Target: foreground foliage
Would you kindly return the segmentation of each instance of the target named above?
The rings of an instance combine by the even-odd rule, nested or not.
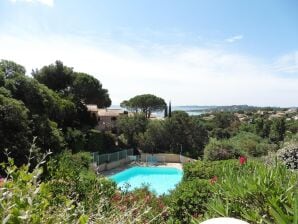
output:
[[[161,200],[154,196],[146,189],[141,189],[134,192],[118,192],[114,183],[107,179],[102,177],[98,177],[89,169],[90,155],[85,153],[73,154],[69,152],[64,152],[60,156],[56,156],[47,163],[47,177],[44,181],[44,172],[45,156],[35,168],[31,169],[31,163],[18,167],[14,165],[13,159],[9,158],[7,163],[2,163],[2,167],[6,172],[6,177],[0,179],[0,219],[2,223],[63,223],[106,223],[164,223],[167,216],[166,208]],[[30,151],[34,149],[34,144]]]
[[[247,160],[242,156],[239,161],[233,160],[207,162],[199,161],[188,164],[184,167],[184,179],[171,196],[170,202],[172,214],[174,217],[187,223],[194,218],[201,220],[213,217],[233,217],[248,221],[250,223],[298,223],[298,174],[289,170],[283,165],[277,162],[272,166],[269,167],[260,162]],[[202,183],[198,187],[194,187],[194,183]],[[194,200],[197,196],[200,199]]]

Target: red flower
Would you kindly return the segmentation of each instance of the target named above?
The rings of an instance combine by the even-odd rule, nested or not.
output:
[[[242,165],[246,163],[247,162],[247,158],[243,156],[240,156],[239,161],[240,165]]]
[[[218,178],[219,177],[215,176],[210,179],[210,184],[215,184],[217,182]]]

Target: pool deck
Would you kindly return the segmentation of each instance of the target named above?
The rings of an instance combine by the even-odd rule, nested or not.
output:
[[[183,165],[180,163],[173,163],[157,164],[152,166],[145,163],[133,163],[129,164],[106,171],[100,172],[99,174],[107,177],[118,173],[129,168],[136,167],[171,167],[176,168],[182,170]]]

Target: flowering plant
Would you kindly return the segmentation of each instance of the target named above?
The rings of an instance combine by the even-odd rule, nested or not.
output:
[[[247,158],[243,156],[240,156],[239,161],[240,165],[244,165],[247,161]]]

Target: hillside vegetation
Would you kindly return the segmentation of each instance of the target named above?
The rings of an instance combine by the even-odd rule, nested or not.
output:
[[[190,117],[186,112],[169,110],[164,100],[151,94],[144,94],[123,102],[124,106],[136,112],[131,116],[121,116],[116,123],[117,133],[94,129],[98,120],[87,111],[86,104],[96,104],[100,109],[112,105],[108,92],[97,79],[88,74],[76,71],[59,61],[32,72],[32,76],[27,76],[24,67],[11,61],[1,60],[0,65],[0,176],[0,216],[2,223],[194,223],[198,223],[211,217],[228,216],[246,220],[250,223],[298,223],[298,130],[297,109],[254,109],[225,112],[217,111]],[[132,147],[150,153],[174,153],[186,155],[198,160],[184,164],[184,176],[180,184],[168,195],[157,196],[150,192],[146,187],[132,191],[119,191],[115,183],[95,173],[90,166],[92,160],[90,152],[96,151],[104,153]],[[165,119],[152,119],[150,115],[155,110],[162,110],[166,108]]]

